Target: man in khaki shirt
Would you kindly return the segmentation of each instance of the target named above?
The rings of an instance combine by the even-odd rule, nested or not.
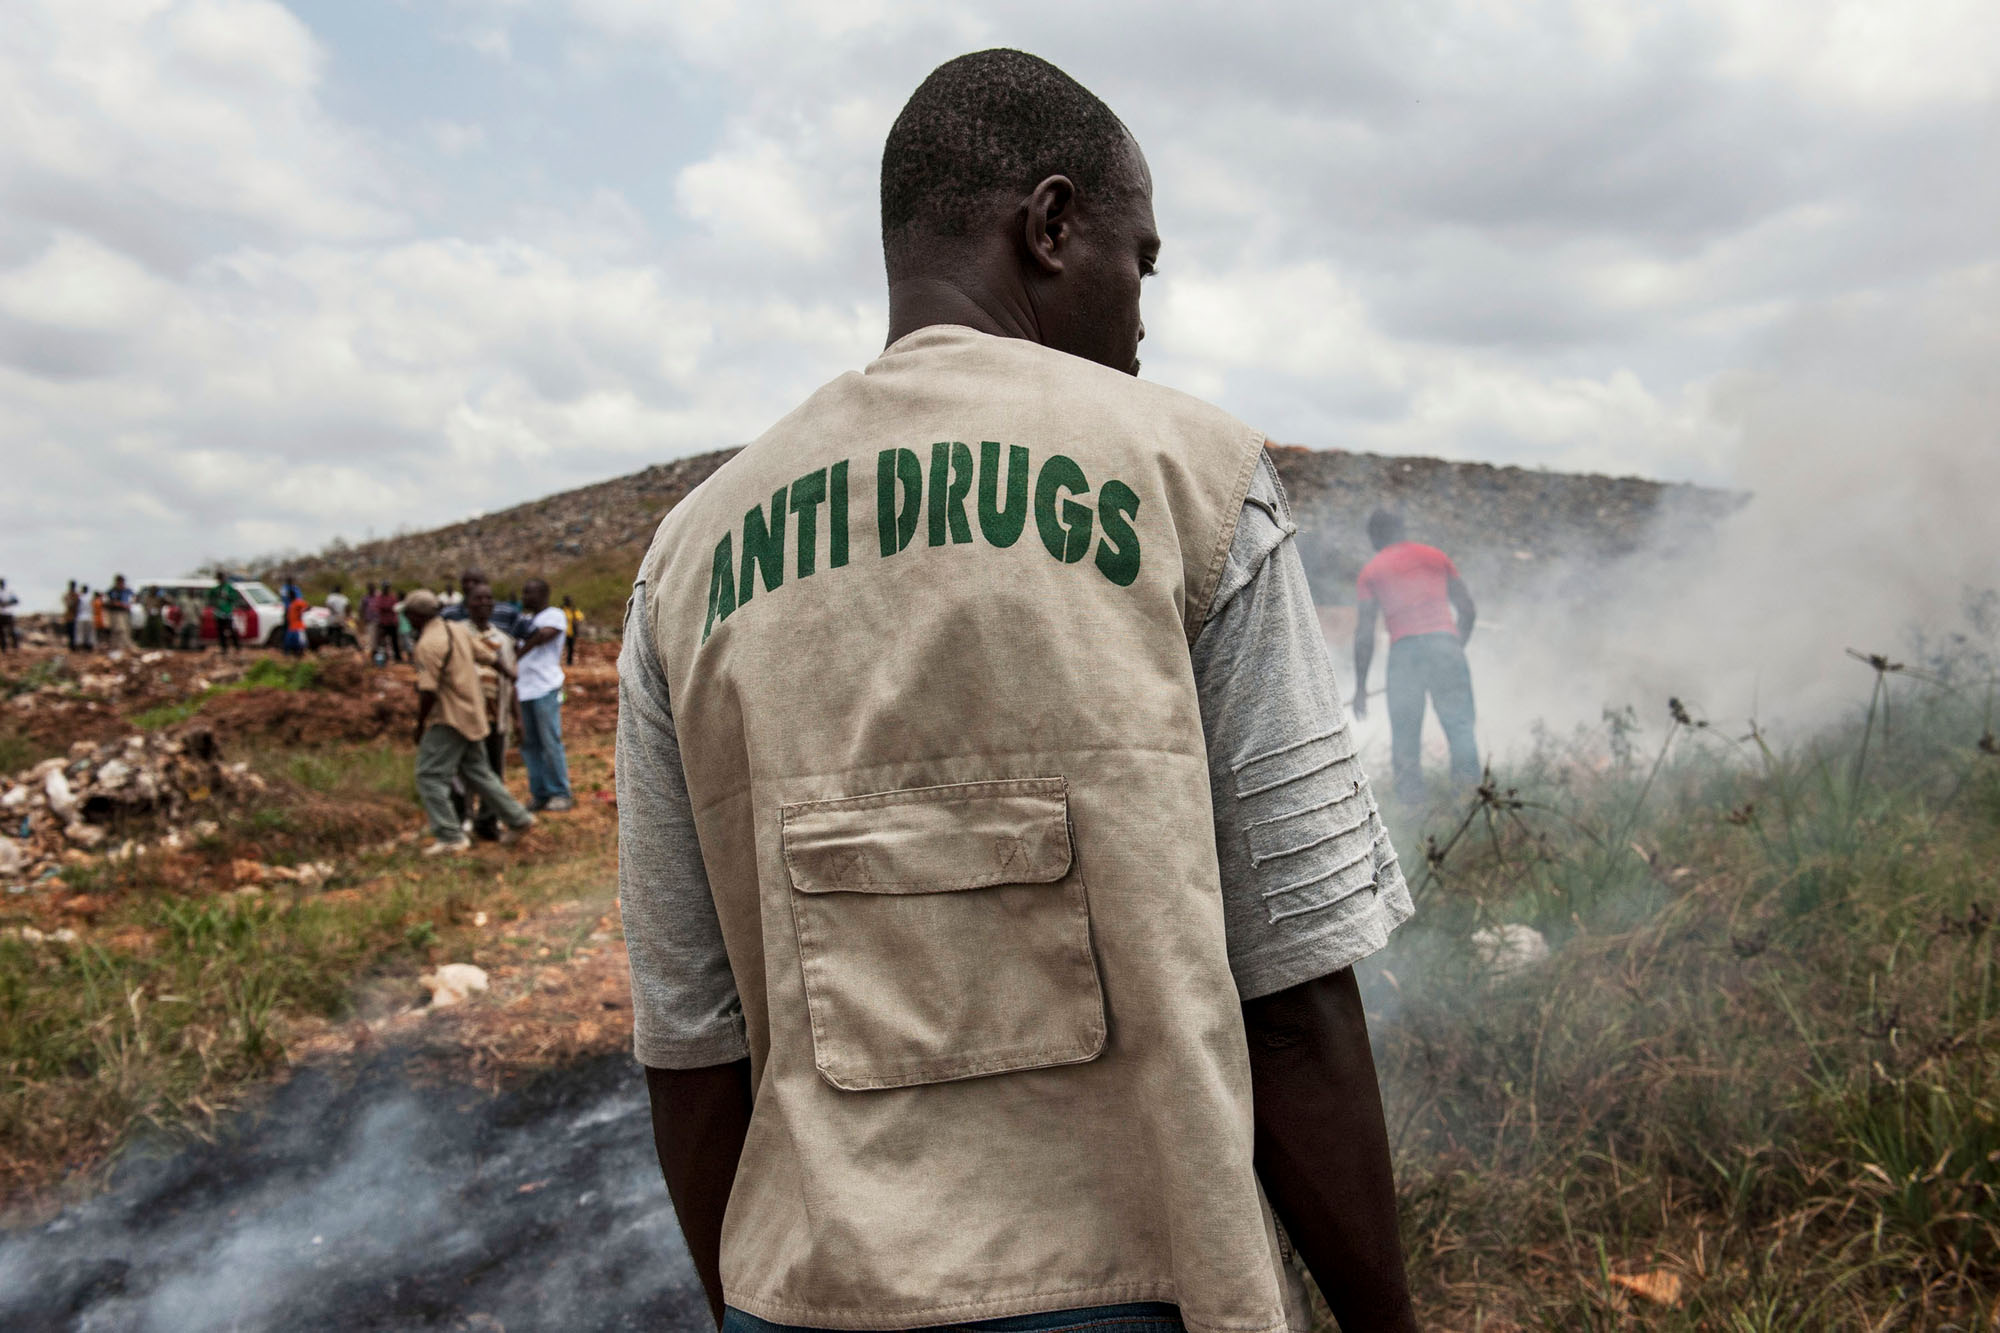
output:
[[[440,604],[435,594],[419,589],[405,599],[402,607],[416,638],[414,656],[419,703],[415,732],[417,744],[416,784],[420,800],[430,820],[434,840],[425,850],[426,856],[464,852],[470,845],[451,801],[451,784],[454,776],[479,797],[485,809],[496,812],[507,827],[499,835],[502,842],[535,823],[534,817],[511,796],[488,762],[485,745],[490,729],[479,667],[500,665],[492,649],[471,634],[464,623],[438,619]]]

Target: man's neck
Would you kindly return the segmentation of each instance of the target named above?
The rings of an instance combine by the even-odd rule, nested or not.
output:
[[[1025,292],[996,293],[987,287],[928,275],[895,280],[889,287],[890,316],[886,346],[927,327],[942,325],[962,326],[995,336],[1041,342],[1036,314]]]

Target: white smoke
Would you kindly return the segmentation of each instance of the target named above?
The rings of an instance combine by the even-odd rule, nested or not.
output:
[[[644,1095],[629,1060],[613,1056],[554,1073],[536,1091],[494,1099],[461,1086],[414,1090],[397,1075],[375,1072],[338,1091],[323,1074],[306,1073],[275,1094],[268,1113],[231,1126],[220,1143],[122,1165],[112,1189],[40,1228],[0,1235],[0,1328],[98,1333],[206,1333],[357,1328],[555,1330],[706,1325],[706,1310],[655,1164]]]
[[[1919,635],[1935,640],[1963,627],[1968,599],[2000,586],[2000,265],[1983,265],[1913,294],[1901,291],[1829,301],[1803,310],[1778,329],[1749,367],[1717,378],[1709,409],[1740,437],[1733,484],[1751,495],[1747,505],[1718,527],[1661,528],[1654,551],[1597,580],[1598,571],[1552,570],[1549,586],[1606,586],[1605,598],[1587,605],[1552,595],[1482,603],[1482,617],[1498,627],[1477,632],[1471,645],[1482,749],[1488,757],[1518,756],[1540,729],[1563,734],[1600,723],[1604,709],[1632,706],[1641,719],[1664,725],[1668,697],[1682,697],[1698,715],[1738,729],[1750,719],[1781,734],[1802,735],[1865,703],[1872,681],[1844,649],[1908,658]],[[1378,752],[1386,746],[1387,723],[1376,710],[1366,726]]]

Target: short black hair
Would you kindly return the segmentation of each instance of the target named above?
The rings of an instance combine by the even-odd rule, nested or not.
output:
[[[961,56],[935,69],[915,91],[896,119],[885,144],[881,175],[881,211],[885,252],[894,255],[901,240],[914,231],[951,236],[965,234],[976,206],[996,194],[1025,194],[1048,175],[1065,174],[1085,198],[1116,198],[1127,187],[1126,127],[1101,100],[1051,63],[1018,50],[998,48]]]
[[[1371,514],[1367,522],[1367,530],[1370,540],[1378,550],[1403,539],[1405,532],[1405,523],[1401,514],[1385,509],[1378,509]]]

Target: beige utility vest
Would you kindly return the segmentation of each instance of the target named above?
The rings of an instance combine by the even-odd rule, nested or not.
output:
[[[940,325],[902,338],[865,370],[835,379],[696,489],[664,521],[643,567],[701,845],[745,1015],[755,1106],[726,1217],[720,1263],[728,1303],[771,1321],[837,1328],[898,1328],[1142,1300],[1174,1301],[1196,1333],[1285,1328],[1276,1234],[1252,1170],[1253,1124],[1244,1028],[1228,966],[1202,727],[1188,648],[1210,605],[1263,437],[1197,400],[1037,345]]]

